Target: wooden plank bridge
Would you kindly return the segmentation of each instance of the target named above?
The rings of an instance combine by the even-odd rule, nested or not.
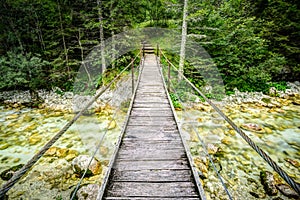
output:
[[[141,75],[128,123],[119,149],[113,164],[109,178],[104,192],[103,199],[203,199],[204,196],[201,191],[201,185],[194,176],[195,172],[191,166],[191,160],[183,142],[178,128],[163,80],[161,73],[154,54],[146,54],[144,65]]]

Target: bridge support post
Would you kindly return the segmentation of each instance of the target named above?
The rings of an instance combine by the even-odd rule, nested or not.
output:
[[[132,94],[134,94],[134,60],[132,57],[131,67],[131,71],[132,73],[131,72],[132,78]]]
[[[170,93],[170,76],[171,78],[170,71],[170,66],[171,68],[170,63],[167,59],[168,65],[168,77],[167,88]]]

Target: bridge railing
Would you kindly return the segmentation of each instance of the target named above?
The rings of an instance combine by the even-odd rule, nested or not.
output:
[[[228,117],[221,111],[222,104],[210,100],[194,85],[189,81],[167,57],[165,53],[161,50],[158,50],[158,62],[161,63],[163,75],[164,75],[170,96],[173,102],[173,106],[178,110],[177,114],[180,122],[180,128],[186,137],[187,141],[190,141],[190,149],[194,155],[198,155],[194,159],[194,163],[198,163],[199,175],[202,179],[206,179],[209,174],[206,170],[207,161],[204,159],[208,159],[217,177],[229,199],[233,198],[232,192],[233,193],[237,183],[231,180],[228,174],[231,174],[233,169],[222,169],[221,163],[226,159],[218,154],[218,147],[212,144],[217,141],[216,135],[203,131],[204,127],[211,126],[216,126],[213,128],[217,131],[224,129],[228,129],[228,127],[214,123],[206,124],[201,121],[207,117],[204,112],[211,112],[210,116],[215,116],[210,119],[210,122],[213,121],[225,120],[230,125],[230,129],[236,131],[249,146],[248,150],[255,150],[260,156],[267,163],[300,195],[300,185],[292,178],[266,153],[243,131]],[[199,107],[199,102],[203,101],[202,106]],[[236,151],[244,151],[240,149]],[[235,139],[240,140],[240,137]],[[203,174],[203,171],[208,174]],[[225,144],[228,141],[224,141]]]
[[[30,159],[20,170],[16,171],[8,181],[1,186],[0,191],[0,199],[4,198],[6,194],[22,177],[26,176],[27,172],[31,169],[40,164],[39,161],[42,156],[65,134],[70,127],[76,125],[77,121],[82,115],[86,114],[86,111],[90,108],[93,103],[109,92],[113,85],[117,83],[121,78],[123,80],[122,87],[115,87],[121,91],[115,93],[107,100],[102,102],[105,104],[113,104],[112,111],[109,115],[108,120],[98,122],[105,124],[105,127],[98,131],[98,137],[95,137],[95,142],[91,149],[89,149],[90,158],[89,163],[85,168],[85,170],[81,177],[78,179],[78,183],[75,188],[73,188],[72,200],[75,196],[76,192],[81,184],[94,158],[104,158],[101,154],[100,148],[108,141],[115,144],[115,149],[109,150],[109,154],[104,157],[108,157],[112,156],[116,150],[118,141],[121,136],[117,136],[113,142],[107,137],[115,126],[121,130],[124,128],[127,115],[126,113],[130,106],[130,102],[134,95],[135,88],[139,77],[140,68],[143,64],[142,49],[131,61],[114,79],[97,91],[95,95],[89,97],[82,107],[82,109],[69,121]],[[95,118],[100,118],[94,113]],[[99,185],[102,180],[98,180]]]

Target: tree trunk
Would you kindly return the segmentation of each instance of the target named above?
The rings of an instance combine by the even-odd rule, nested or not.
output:
[[[104,50],[105,48],[104,39],[103,28],[102,11],[102,2],[101,0],[97,0],[99,23],[100,24],[99,28],[100,38],[101,57],[101,74],[103,74],[105,69],[106,69],[105,54]]]
[[[86,66],[84,59],[84,53],[81,41],[81,36],[80,27],[78,30],[78,41],[81,52],[81,56],[82,64],[86,73],[87,73],[88,78],[89,82],[89,85],[92,85],[93,83],[92,78],[91,80],[91,76]]]
[[[180,53],[179,72],[184,73],[184,68],[185,54],[185,50],[187,34],[187,20],[188,4],[188,0],[184,0],[184,6],[183,15],[182,32],[181,46]]]
[[[35,10],[34,12],[34,8],[32,6],[32,10],[35,16],[36,24],[37,31],[40,44],[41,44],[41,47],[44,52],[45,49],[45,45],[43,37],[42,30],[41,28],[39,19],[37,14]]]
[[[58,10],[59,14],[60,26],[62,38],[63,42],[64,52],[66,64],[67,66],[68,76],[70,79],[70,71],[68,57],[68,53],[67,46],[65,40],[65,36],[64,32],[63,25],[62,17],[61,8],[59,4],[59,1],[58,4]]]
[[[111,33],[112,37],[111,43],[112,47],[112,59],[111,57],[112,63],[111,61],[112,65],[112,69],[116,68],[115,67],[116,54],[115,50],[116,51],[115,37],[114,26],[114,20],[113,5],[113,0],[111,0],[110,11],[111,11],[110,15],[112,27]]]

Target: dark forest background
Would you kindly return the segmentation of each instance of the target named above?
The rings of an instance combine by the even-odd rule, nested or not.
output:
[[[74,78],[85,56],[97,45],[103,40],[126,30],[155,26],[166,28],[180,29],[182,24],[183,0],[141,0],[137,1],[125,0],[10,0],[2,0],[0,6],[0,90],[23,89],[37,90],[41,88],[48,89],[58,87],[65,91],[72,90]],[[300,1],[294,0],[201,0],[188,0],[188,35],[202,36],[195,40],[207,50],[214,60],[223,77],[227,92],[233,91],[235,87],[242,91],[260,91],[267,92],[271,86],[284,90],[287,81],[294,81],[299,80],[300,74],[300,10]],[[186,74],[194,82],[198,82],[187,69]],[[122,61],[113,68],[121,67]]]

